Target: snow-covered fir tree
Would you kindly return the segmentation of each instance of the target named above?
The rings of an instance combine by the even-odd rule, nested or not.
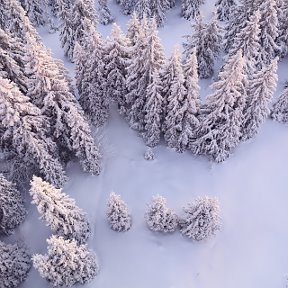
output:
[[[200,12],[200,7],[203,3],[204,5],[204,0],[180,0],[182,1],[181,12],[182,15],[185,19],[190,20],[194,19],[199,16]]]
[[[105,91],[106,95],[110,97],[112,101],[115,101],[118,105],[119,110],[121,114],[125,115],[126,111],[125,96],[127,91],[126,86],[126,71],[129,61],[131,51],[129,39],[124,35],[121,29],[117,24],[113,23],[112,28],[111,37],[107,41],[104,50],[105,73],[106,83]]]
[[[8,244],[4,244],[6,243],[0,241],[0,288],[14,288],[18,287],[26,279],[28,274],[31,267],[31,259],[26,249],[15,244],[14,245]]]
[[[136,0],[134,11],[139,19],[141,20],[145,18],[150,18],[152,15],[151,6],[150,4],[150,0]]]
[[[169,3],[167,3],[167,0],[150,0],[150,6],[151,16],[154,17],[155,17],[158,27],[162,27],[164,24],[166,17],[166,11],[169,5]]]
[[[169,6],[166,7],[168,8],[173,8],[176,4],[176,0],[164,0],[164,2],[166,2]]]
[[[106,25],[114,21],[114,17],[111,14],[111,12],[108,6],[107,1],[108,0],[98,0],[98,14],[99,22],[102,24]]]
[[[241,135],[241,127],[243,120],[243,111],[246,99],[244,84],[244,60],[242,56],[242,50],[239,50],[237,53],[229,58],[220,72],[217,81],[213,83],[211,87],[214,91],[212,94],[207,97],[206,103],[201,110],[201,122],[199,127],[196,131],[197,135],[191,146],[192,151],[197,154],[204,154],[214,161],[219,162],[226,160],[229,156],[232,150],[239,144]]]
[[[121,197],[113,192],[109,195],[109,199],[107,203],[107,210],[106,212],[108,221],[110,226],[112,230],[120,232],[124,231],[128,231],[131,228],[132,224],[132,218],[127,205],[122,199]]]
[[[21,195],[14,185],[5,178],[4,175],[0,174],[0,208],[2,216],[0,219],[0,234],[3,233],[7,235],[11,234],[15,228],[23,222],[27,213],[26,209],[25,209],[23,200]]]
[[[62,48],[64,48],[65,53],[72,62],[73,60],[73,55],[75,43],[78,42],[81,44],[84,35],[87,28],[85,20],[87,19],[91,21],[90,25],[96,26],[96,12],[93,5],[93,0],[75,0],[70,10],[67,14],[65,19],[63,19],[63,23],[61,28],[60,37]]]
[[[248,20],[244,28],[235,35],[234,41],[230,50],[229,51],[230,55],[236,54],[239,49],[242,49],[245,60],[245,69],[248,76],[252,74],[255,70],[261,60],[259,54],[261,49],[260,42],[260,32],[261,32],[259,24],[260,18],[260,12],[256,11]]]
[[[178,219],[176,213],[171,209],[167,207],[166,199],[161,196],[158,195],[154,196],[152,201],[148,206],[148,208],[145,214],[145,216],[146,222],[150,230],[154,231],[165,232],[174,232],[176,229],[178,225]]]
[[[274,93],[276,89],[278,77],[277,74],[277,64],[278,60],[276,57],[271,64],[267,66],[262,68],[262,70],[253,73],[253,74],[250,80],[249,78],[247,95],[246,108],[244,111],[244,120],[242,130],[242,140],[246,140],[251,138],[257,134],[259,130],[261,125],[270,114],[270,106],[272,99]]]
[[[275,103],[274,103],[272,108],[271,115],[270,115],[272,119],[278,121],[278,122],[287,123],[288,121],[288,87],[286,86]]]
[[[77,66],[75,71],[80,71],[78,65],[82,66],[84,70],[84,73],[80,75],[76,74],[76,83],[81,83],[81,89],[79,90],[80,96],[79,101],[88,118],[92,124],[98,127],[102,126],[107,122],[109,115],[109,105],[110,99],[105,91],[106,87],[104,53],[105,46],[102,37],[97,31],[94,26],[90,26],[89,30],[83,38],[82,48],[82,53],[75,56],[80,56],[80,59],[75,59]]]
[[[138,39],[141,28],[141,24],[138,18],[136,13],[134,12],[132,15],[131,19],[128,23],[127,33],[126,35],[129,40],[130,40],[131,46],[134,46],[136,43]]]
[[[144,139],[145,144],[150,147],[154,147],[159,144],[160,140],[161,133],[161,129],[163,114],[163,99],[161,93],[162,89],[162,85],[158,70],[157,72],[156,70],[153,75],[150,83],[147,88],[146,93],[146,102],[143,108],[144,112],[144,130],[142,134]]]
[[[122,8],[123,13],[126,15],[131,15],[134,10],[135,6],[138,1],[141,1],[139,0],[121,0],[119,1]]]
[[[279,35],[278,30],[279,27],[277,9],[276,0],[264,0],[260,7],[261,16],[260,23],[260,27],[261,31],[260,38],[261,51],[260,55],[261,61],[264,65],[270,64],[277,54],[279,54],[280,48],[277,44],[277,39]]]
[[[57,186],[62,186],[66,180],[65,174],[61,164],[58,159],[57,154],[57,147],[50,137],[45,136],[47,121],[45,116],[41,115],[41,111],[36,106],[29,102],[29,98],[23,95],[15,85],[6,79],[0,78],[0,136],[2,149],[7,149],[16,153],[22,161],[23,165],[33,165],[36,174],[40,174],[47,180]]]
[[[58,235],[63,236],[67,239],[74,239],[80,243],[85,243],[90,235],[90,227],[85,213],[81,209],[76,206],[75,200],[71,198],[60,189],[57,189],[47,182],[43,181],[41,178],[34,176],[31,182],[30,194],[32,197],[32,203],[36,205],[41,217],[51,229],[54,232]]]
[[[282,1],[281,5],[277,5],[279,6],[280,15],[278,12],[278,20],[279,24],[278,28],[278,36],[277,43],[279,47],[280,50],[279,55],[282,57],[286,56],[288,52],[288,1],[284,0],[286,1]]]
[[[45,15],[46,17],[45,8],[45,1],[35,0],[20,0],[20,1],[30,20],[35,26],[44,25],[46,22]]]
[[[80,245],[74,240],[66,240],[61,237],[53,236],[47,240],[48,246],[48,253],[44,255],[37,254],[32,257],[34,267],[39,271],[40,275],[48,281],[54,287],[70,287],[77,283],[82,284],[90,282],[99,272],[99,267],[96,259],[96,255],[91,251],[87,249],[86,245]]]
[[[127,77],[126,83],[128,91],[126,96],[127,110],[127,118],[131,127],[139,131],[143,131],[144,127],[144,116],[145,118],[144,108],[147,97],[147,88],[152,82],[152,75],[153,75],[161,70],[165,61],[163,48],[158,35],[156,19],[152,18],[147,28],[146,20],[142,21],[142,28],[139,32],[138,40],[132,51],[130,64],[127,68]]]
[[[180,218],[179,222],[180,226],[180,230],[182,234],[194,240],[199,241],[203,240],[215,234],[220,228],[220,210],[219,203],[217,199],[206,196],[202,197],[199,197],[185,207],[184,208],[184,215]]]
[[[235,9],[236,4],[235,0],[217,0],[215,4],[217,13],[217,16],[220,21],[228,21],[231,16],[233,9]]]

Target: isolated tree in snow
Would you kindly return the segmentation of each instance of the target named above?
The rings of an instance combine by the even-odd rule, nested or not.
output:
[[[138,18],[136,13],[134,12],[130,21],[128,22],[127,35],[126,35],[127,37],[130,41],[132,46],[134,46],[137,42],[141,28],[141,24]]]
[[[15,288],[19,286],[26,278],[28,274],[31,267],[31,259],[29,254],[28,254],[26,249],[15,244],[14,245],[8,244],[4,244],[6,243],[0,241],[0,288]]]
[[[63,286],[70,287],[77,283],[84,284],[92,280],[99,273],[99,267],[94,253],[87,249],[86,245],[80,245],[74,240],[66,240],[61,237],[53,236],[49,239],[47,239],[48,247],[48,253],[44,255],[37,254],[32,257],[34,267],[38,270],[41,276],[51,283],[53,287],[61,287]]]
[[[260,42],[260,32],[261,32],[259,24],[260,16],[261,16],[259,11],[256,11],[250,18],[247,22],[244,28],[236,34],[234,41],[231,48],[229,52],[231,56],[232,55],[237,53],[239,49],[242,49],[245,60],[245,69],[247,74],[250,75],[253,73],[261,60],[259,58],[259,54],[261,49]]]
[[[128,64],[131,50],[130,46],[130,42],[128,38],[124,35],[121,29],[117,24],[113,23],[112,28],[111,37],[107,41],[104,50],[105,73],[106,83],[105,91],[106,95],[110,97],[111,100],[117,103],[121,114],[126,114],[125,96],[127,91],[126,86],[126,71]]]
[[[35,173],[42,175],[47,180],[57,186],[62,186],[66,179],[62,166],[57,158],[57,149],[56,145],[50,138],[45,135],[45,127],[47,124],[47,119],[43,116],[38,108],[29,102],[29,98],[23,95],[15,85],[6,79],[0,78],[0,141],[2,148],[12,150],[22,159],[23,165],[32,165],[35,169]]]
[[[191,203],[190,203],[183,209],[184,213],[183,217],[179,220],[180,228],[181,233],[191,239],[198,241],[205,239],[215,234],[220,228],[220,212],[219,203],[217,199],[206,196],[204,197],[199,197]]]
[[[174,232],[176,229],[178,225],[178,219],[176,213],[171,209],[167,207],[166,199],[164,197],[157,195],[158,196],[154,196],[151,204],[149,204],[148,208],[145,214],[145,218],[148,226],[152,231],[169,232]]]
[[[110,98],[106,95],[105,88],[106,81],[105,77],[104,46],[103,40],[99,33],[96,30],[94,26],[90,26],[90,30],[83,38],[82,44],[83,48],[83,53],[81,54],[81,59],[75,59],[77,65],[82,65],[85,74],[76,75],[76,83],[81,83],[81,89],[79,90],[80,96],[79,101],[89,120],[97,127],[104,125],[109,116],[109,106]],[[79,67],[75,69],[79,72]]]
[[[132,218],[128,209],[128,207],[126,203],[121,199],[120,195],[118,195],[113,192],[110,195],[107,205],[107,218],[110,226],[112,230],[120,232],[124,231],[128,231],[131,227],[132,223]]]
[[[34,176],[31,182],[31,186],[30,193],[32,197],[32,203],[36,205],[39,213],[41,214],[41,219],[43,219],[51,229],[59,235],[69,239],[74,239],[80,243],[85,243],[90,235],[90,227],[85,213],[75,205],[75,200],[71,198],[60,189],[57,189],[47,182],[44,181],[40,178]]]
[[[24,206],[23,200],[20,193],[13,184],[6,179],[1,173],[0,175],[0,208],[2,216],[0,219],[0,233],[3,233],[7,235],[11,234],[15,228],[23,222],[27,213],[27,212]]]
[[[200,14],[200,7],[203,3],[204,5],[204,0],[182,0],[182,2],[181,13],[184,18],[188,20],[191,20],[199,16]]]
[[[20,0],[20,1],[30,20],[35,26],[44,25],[46,21],[45,20],[44,15],[45,17],[45,9],[44,5],[45,5],[44,1],[36,0]]]
[[[271,118],[279,122],[286,123],[288,122],[288,88],[286,85],[286,87],[280,95],[276,102],[274,104],[271,113]]]
[[[99,22],[102,24],[106,25],[112,22],[113,22],[114,19],[108,6],[107,1],[108,0],[98,0],[98,14]]]
[[[257,134],[259,130],[261,125],[270,114],[270,106],[272,99],[274,93],[276,89],[278,77],[277,76],[277,63],[278,59],[274,59],[271,64],[263,68],[259,71],[254,73],[248,83],[248,87],[246,107],[244,111],[244,121],[242,131],[242,140],[246,140],[252,137]]]
[[[277,44],[277,39],[279,35],[278,30],[279,25],[277,11],[276,0],[264,0],[260,7],[261,14],[260,26],[261,32],[260,37],[261,51],[260,56],[263,64],[270,64],[277,54],[279,54],[280,48]]]
[[[197,135],[191,146],[192,151],[197,154],[202,154],[206,155],[213,160],[217,162],[221,162],[228,158],[232,150],[239,144],[241,133],[241,127],[243,120],[243,111],[246,99],[246,97],[243,83],[244,79],[244,62],[241,49],[236,54],[230,57],[219,74],[218,79],[211,87],[215,92],[208,96],[206,103],[201,110],[201,122],[199,127],[196,131]]]
[[[233,8],[234,10],[236,5],[236,4],[235,0],[217,0],[215,4],[217,12],[218,19],[221,21],[228,21],[231,16]]]
[[[144,110],[144,127],[143,136],[145,144],[150,147],[154,147],[159,144],[160,140],[161,132],[161,127],[163,115],[163,99],[161,95],[162,86],[158,71],[155,71],[152,77],[151,83],[148,85],[146,93],[146,102],[143,108]]]

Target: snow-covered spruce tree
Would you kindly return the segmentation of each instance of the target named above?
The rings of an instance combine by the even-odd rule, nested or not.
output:
[[[53,236],[47,240],[48,246],[48,253],[44,255],[37,254],[32,257],[34,267],[39,271],[40,275],[48,281],[54,287],[70,287],[77,283],[82,284],[88,283],[90,281],[99,273],[99,267],[96,259],[96,255],[91,251],[87,249],[86,245],[79,245],[74,239],[70,240],[66,240],[61,237]]]
[[[282,92],[278,99],[277,100],[273,105],[271,113],[271,118],[279,122],[286,123],[288,122],[288,88],[286,85],[286,87]]]
[[[261,16],[259,11],[256,11],[250,18],[245,25],[243,29],[236,34],[234,41],[230,50],[229,51],[230,55],[236,54],[239,49],[242,49],[245,60],[245,67],[246,73],[248,77],[254,72],[259,64],[260,59],[259,58],[259,54],[261,49],[260,42],[260,32],[261,32],[259,24],[260,16]]]
[[[277,76],[277,64],[278,60],[276,57],[271,64],[263,68],[259,71],[254,73],[248,83],[247,100],[246,104],[246,108],[244,111],[244,120],[242,130],[242,135],[241,139],[246,140],[251,138],[257,134],[259,130],[261,125],[270,114],[270,106],[272,99],[274,93],[276,89],[278,77]]]
[[[62,186],[66,180],[66,176],[57,156],[57,148],[55,144],[50,138],[45,135],[45,127],[47,123],[47,119],[43,116],[38,108],[29,102],[29,98],[23,95],[15,85],[6,79],[0,78],[0,143],[2,149],[12,151],[16,153],[25,165],[32,165],[35,169],[35,173],[41,175],[47,180],[57,186]]]
[[[124,35],[121,29],[117,24],[113,23],[112,28],[111,37],[108,39],[104,48],[105,75],[106,81],[105,93],[111,100],[117,102],[119,110],[121,114],[125,115],[126,111],[125,96],[127,91],[126,86],[126,71],[128,64],[131,52],[130,43],[129,39]]]
[[[163,99],[161,93],[162,89],[162,85],[161,80],[159,76],[159,72],[155,71],[153,75],[150,83],[147,88],[146,93],[146,102],[143,108],[144,110],[144,130],[142,134],[144,139],[145,144],[150,147],[154,147],[159,144],[160,140],[161,133],[161,129],[163,114]]]
[[[108,6],[107,1],[108,0],[98,0],[98,14],[99,22],[102,24],[106,25],[114,21],[114,19]]]
[[[184,18],[188,20],[190,20],[194,19],[200,15],[200,7],[203,3],[204,5],[204,0],[181,0],[182,2],[181,13]]]
[[[152,76],[155,72],[159,72],[162,68],[165,60],[163,48],[160,41],[157,30],[157,24],[155,18],[152,18],[148,28],[145,19],[142,23],[142,28],[139,32],[138,40],[132,51],[130,64],[127,69],[128,75],[127,73],[126,83],[128,91],[126,96],[127,110],[127,118],[131,128],[135,129],[142,132],[144,128],[144,107],[147,97],[147,88],[152,82]]]
[[[180,228],[180,232],[184,235],[194,240],[199,241],[203,240],[215,234],[220,228],[220,212],[219,203],[217,199],[206,196],[204,197],[199,197],[191,203],[188,204],[187,207],[184,207],[184,213],[183,217],[179,219]]]
[[[84,111],[91,123],[97,127],[103,126],[107,122],[109,115],[109,105],[110,99],[105,91],[106,87],[104,54],[104,43],[102,38],[93,25],[89,25],[90,29],[83,38],[82,45],[83,51],[81,55],[81,59],[75,59],[77,65],[82,65],[84,68],[84,74],[76,75],[76,83],[81,83],[81,89],[79,90],[80,96],[79,101]],[[77,67],[75,71],[80,71]],[[89,23],[88,19],[86,23]],[[83,77],[82,79],[78,77]]]
[[[145,18],[150,18],[152,15],[151,7],[150,2],[150,0],[136,0],[136,2],[135,6],[134,11],[139,19],[141,20]]]
[[[36,205],[37,209],[41,216],[40,218],[44,220],[51,229],[54,232],[58,235],[63,236],[67,239],[74,239],[81,244],[86,242],[90,234],[90,227],[85,213],[81,209],[76,206],[75,200],[71,198],[60,189],[57,189],[47,182],[43,181],[41,178],[34,176],[31,182],[31,186],[30,193],[32,197],[32,203]]]
[[[218,77],[217,81],[213,83],[211,87],[215,92],[209,95],[205,104],[201,112],[201,122],[196,132],[197,134],[196,139],[193,140],[191,147],[193,153],[206,155],[211,159],[217,162],[221,162],[227,159],[234,148],[239,144],[241,135],[241,128],[243,120],[243,111],[246,99],[245,91],[243,83],[244,79],[244,60],[242,56],[242,50],[240,50],[228,59]]]
[[[155,17],[158,27],[162,27],[164,24],[166,17],[165,13],[167,9],[169,4],[168,5],[167,0],[150,0],[150,6],[151,16]]]
[[[148,205],[148,208],[145,214],[145,216],[146,222],[150,230],[154,231],[165,232],[174,232],[176,229],[178,225],[178,219],[176,213],[171,209],[167,207],[166,199],[161,196],[157,195],[153,197],[152,203]]]
[[[82,39],[84,35],[87,28],[85,21],[86,18],[91,21],[91,25],[96,26],[96,12],[93,5],[93,0],[75,0],[70,10],[67,14],[63,20],[63,23],[61,28],[60,37],[62,48],[64,48],[65,53],[72,62],[73,58],[74,47],[76,42],[82,43]]]
[[[120,4],[122,8],[123,13],[126,15],[131,15],[134,10],[135,6],[138,1],[141,1],[139,0],[120,0]]]
[[[109,199],[107,203],[107,213],[106,211],[108,222],[112,230],[120,232],[124,231],[128,231],[131,228],[132,224],[132,218],[128,209],[128,207],[126,203],[121,199],[120,195],[118,195],[113,192],[109,195]]]
[[[261,5],[260,8],[261,15],[260,26],[261,31],[260,36],[260,40],[261,50],[260,57],[263,64],[264,65],[270,64],[277,54],[279,54],[280,48],[277,44],[278,32],[279,25],[278,20],[276,0],[264,0]]]
[[[278,30],[278,36],[277,43],[280,48],[280,50],[279,55],[282,57],[286,56],[288,53],[288,1],[282,1],[282,4],[277,6],[279,7],[278,11],[282,12],[280,13],[278,13],[278,19],[279,23]]]
[[[15,228],[23,222],[27,213],[26,209],[25,209],[23,200],[20,193],[12,183],[8,181],[1,173],[0,176],[0,209],[2,213],[2,217],[0,217],[0,234],[2,233],[8,235],[12,233]]]
[[[176,0],[164,0],[164,3],[165,1],[168,5],[167,8],[173,8],[176,4]]]
[[[127,33],[126,35],[128,39],[129,39],[132,46],[134,46],[136,43],[138,39],[139,34],[141,29],[140,25],[141,25],[136,13],[134,11],[131,18],[131,19],[128,23]]]
[[[215,4],[217,12],[217,16],[220,21],[225,21],[229,20],[230,17],[232,13],[233,9],[235,9],[236,4],[235,0],[217,0]]]
[[[8,244],[4,244],[6,243],[0,241],[0,288],[15,288],[19,286],[26,278],[28,274],[31,267],[31,259],[29,254],[28,254],[26,249],[19,246],[15,244],[14,245]]]
[[[44,25],[46,21],[45,18],[45,9],[44,4],[45,6],[45,1],[35,0],[20,0],[21,3],[23,7],[26,12],[28,17],[30,20],[35,26]]]

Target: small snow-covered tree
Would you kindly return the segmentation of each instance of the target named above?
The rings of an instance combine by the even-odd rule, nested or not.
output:
[[[63,286],[70,287],[77,283],[84,284],[92,280],[99,273],[99,267],[96,259],[96,255],[91,251],[87,249],[86,245],[79,245],[74,239],[70,240],[66,240],[61,237],[53,236],[49,239],[47,239],[48,247],[48,253],[44,255],[37,254],[32,257],[34,267],[39,271],[40,275],[48,281],[54,287],[61,287]]]
[[[26,279],[28,274],[31,267],[31,259],[29,254],[28,254],[26,249],[15,244],[14,245],[8,244],[4,244],[6,243],[0,241],[0,288],[14,288],[19,287],[20,284]]]
[[[246,99],[246,96],[244,86],[244,60],[242,56],[242,50],[239,50],[236,54],[230,57],[225,64],[222,70],[219,74],[218,79],[211,87],[215,92],[208,96],[206,103],[201,110],[200,118],[201,122],[196,132],[196,137],[191,145],[193,153],[207,155],[208,157],[217,162],[221,162],[228,158],[232,150],[239,144],[241,135],[241,128],[243,120],[243,111]]]
[[[182,0],[181,14],[185,19],[190,20],[194,19],[199,16],[200,12],[200,7],[203,3],[204,5],[204,0]]]
[[[114,21],[114,19],[108,6],[107,1],[108,0],[98,0],[98,14],[99,22],[102,24],[106,25]]]
[[[217,12],[217,16],[220,21],[228,21],[231,16],[233,8],[234,10],[236,5],[236,4],[235,0],[217,0],[215,4]]]
[[[220,228],[220,211],[218,199],[205,196],[206,197],[200,197],[195,200],[187,205],[184,209],[184,213],[183,217],[179,219],[180,230],[182,234],[194,240],[199,241],[207,238],[215,234]]]
[[[45,20],[45,5],[44,1],[36,0],[20,0],[20,1],[30,20],[35,26],[44,25],[46,21]]]
[[[127,35],[126,35],[128,39],[129,39],[132,46],[134,46],[136,43],[138,39],[139,34],[141,29],[141,24],[138,18],[136,13],[134,12],[130,21],[128,22]]]
[[[150,2],[150,0],[136,0],[136,2],[135,6],[134,11],[139,19],[141,20],[147,17],[148,18],[150,18],[152,15],[151,7]]]
[[[11,234],[15,228],[23,222],[27,213],[27,212],[24,206],[23,200],[20,193],[12,183],[6,180],[4,176],[0,173],[0,209],[2,213],[2,217],[0,217],[0,233],[3,233],[7,235]]]
[[[273,105],[271,113],[271,118],[279,122],[286,123],[288,122],[288,87],[286,86],[284,90],[282,92],[277,100]]]
[[[278,77],[277,76],[277,63],[278,59],[276,57],[271,64],[263,68],[259,71],[254,73],[248,83],[247,100],[246,104],[246,108],[244,111],[244,121],[242,129],[242,140],[246,140],[252,137],[257,134],[259,130],[261,125],[270,114],[270,106],[272,99],[274,93],[276,89]]]
[[[112,230],[120,232],[124,231],[128,231],[131,228],[132,224],[132,218],[128,209],[128,207],[126,203],[121,199],[120,195],[118,195],[113,192],[110,195],[107,205],[107,213],[106,211],[108,221],[110,226]]]
[[[148,226],[152,231],[169,232],[174,232],[176,229],[178,225],[178,219],[176,213],[171,209],[167,207],[166,199],[164,197],[157,195],[158,196],[154,196],[151,204],[149,204],[147,211],[145,215],[146,222]]]
[[[80,243],[85,243],[90,235],[90,227],[85,213],[81,209],[76,206],[75,200],[71,198],[60,189],[57,189],[50,184],[44,181],[40,178],[34,176],[31,182],[31,186],[30,193],[32,197],[32,203],[36,205],[39,213],[42,214],[40,218],[44,220],[54,233],[55,232],[59,235],[69,239],[74,239]]]
[[[122,6],[122,10],[125,15],[131,15],[134,10],[136,3],[140,0],[120,0],[120,5]]]
[[[167,0],[150,0],[150,6],[151,16],[154,17],[155,17],[158,27],[162,27],[164,24],[166,17],[165,13],[167,8],[168,8]]]

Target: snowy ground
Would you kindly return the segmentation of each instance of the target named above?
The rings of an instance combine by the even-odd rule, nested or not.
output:
[[[145,147],[142,141],[114,111],[108,125],[103,131],[97,133],[101,135],[104,158],[104,168],[101,176],[95,177],[84,174],[76,163],[72,163],[68,168],[69,181],[63,190],[76,199],[78,205],[88,213],[93,230],[93,234],[89,241],[89,247],[97,252],[101,268],[99,276],[85,287],[102,288],[135,288],[256,288],[284,288],[285,275],[288,271],[288,211],[287,207],[288,197],[288,127],[268,120],[258,136],[251,141],[241,145],[227,162],[219,165],[209,163],[206,159],[194,156],[188,153],[178,154],[163,146],[155,148],[157,159],[149,162],[143,159]],[[180,213],[185,204],[200,195],[218,196],[222,211],[222,229],[214,238],[198,243],[186,239],[177,232],[171,235],[164,235],[150,232],[146,227],[143,217],[146,207],[153,195],[158,193],[166,197],[169,205]],[[38,214],[35,207],[31,206],[27,220],[9,240],[20,239],[26,242],[32,253],[46,253],[46,245],[45,240],[51,233],[38,218]],[[111,231],[106,223],[105,208],[108,195],[112,191],[120,194],[130,207],[133,217],[133,227],[129,232],[119,233]],[[168,57],[175,44],[183,42],[181,37],[190,31],[189,22],[179,18],[180,7],[169,12],[167,25],[159,31]],[[53,50],[55,57],[63,58],[63,52],[60,48],[57,35],[48,33],[42,30],[43,41]],[[26,288],[44,288],[49,286],[33,268],[28,279],[21,287]],[[278,95],[286,79],[287,59],[280,64],[279,75]],[[117,6],[112,2],[113,10],[117,16],[116,21],[124,28],[128,18],[120,14]],[[203,99],[207,93],[209,81],[201,81],[201,91]],[[210,4],[203,9],[207,17],[211,16],[211,8],[214,2],[210,0]],[[107,36],[112,26],[99,26],[100,31]],[[72,70],[74,65],[67,63],[67,67]]]

